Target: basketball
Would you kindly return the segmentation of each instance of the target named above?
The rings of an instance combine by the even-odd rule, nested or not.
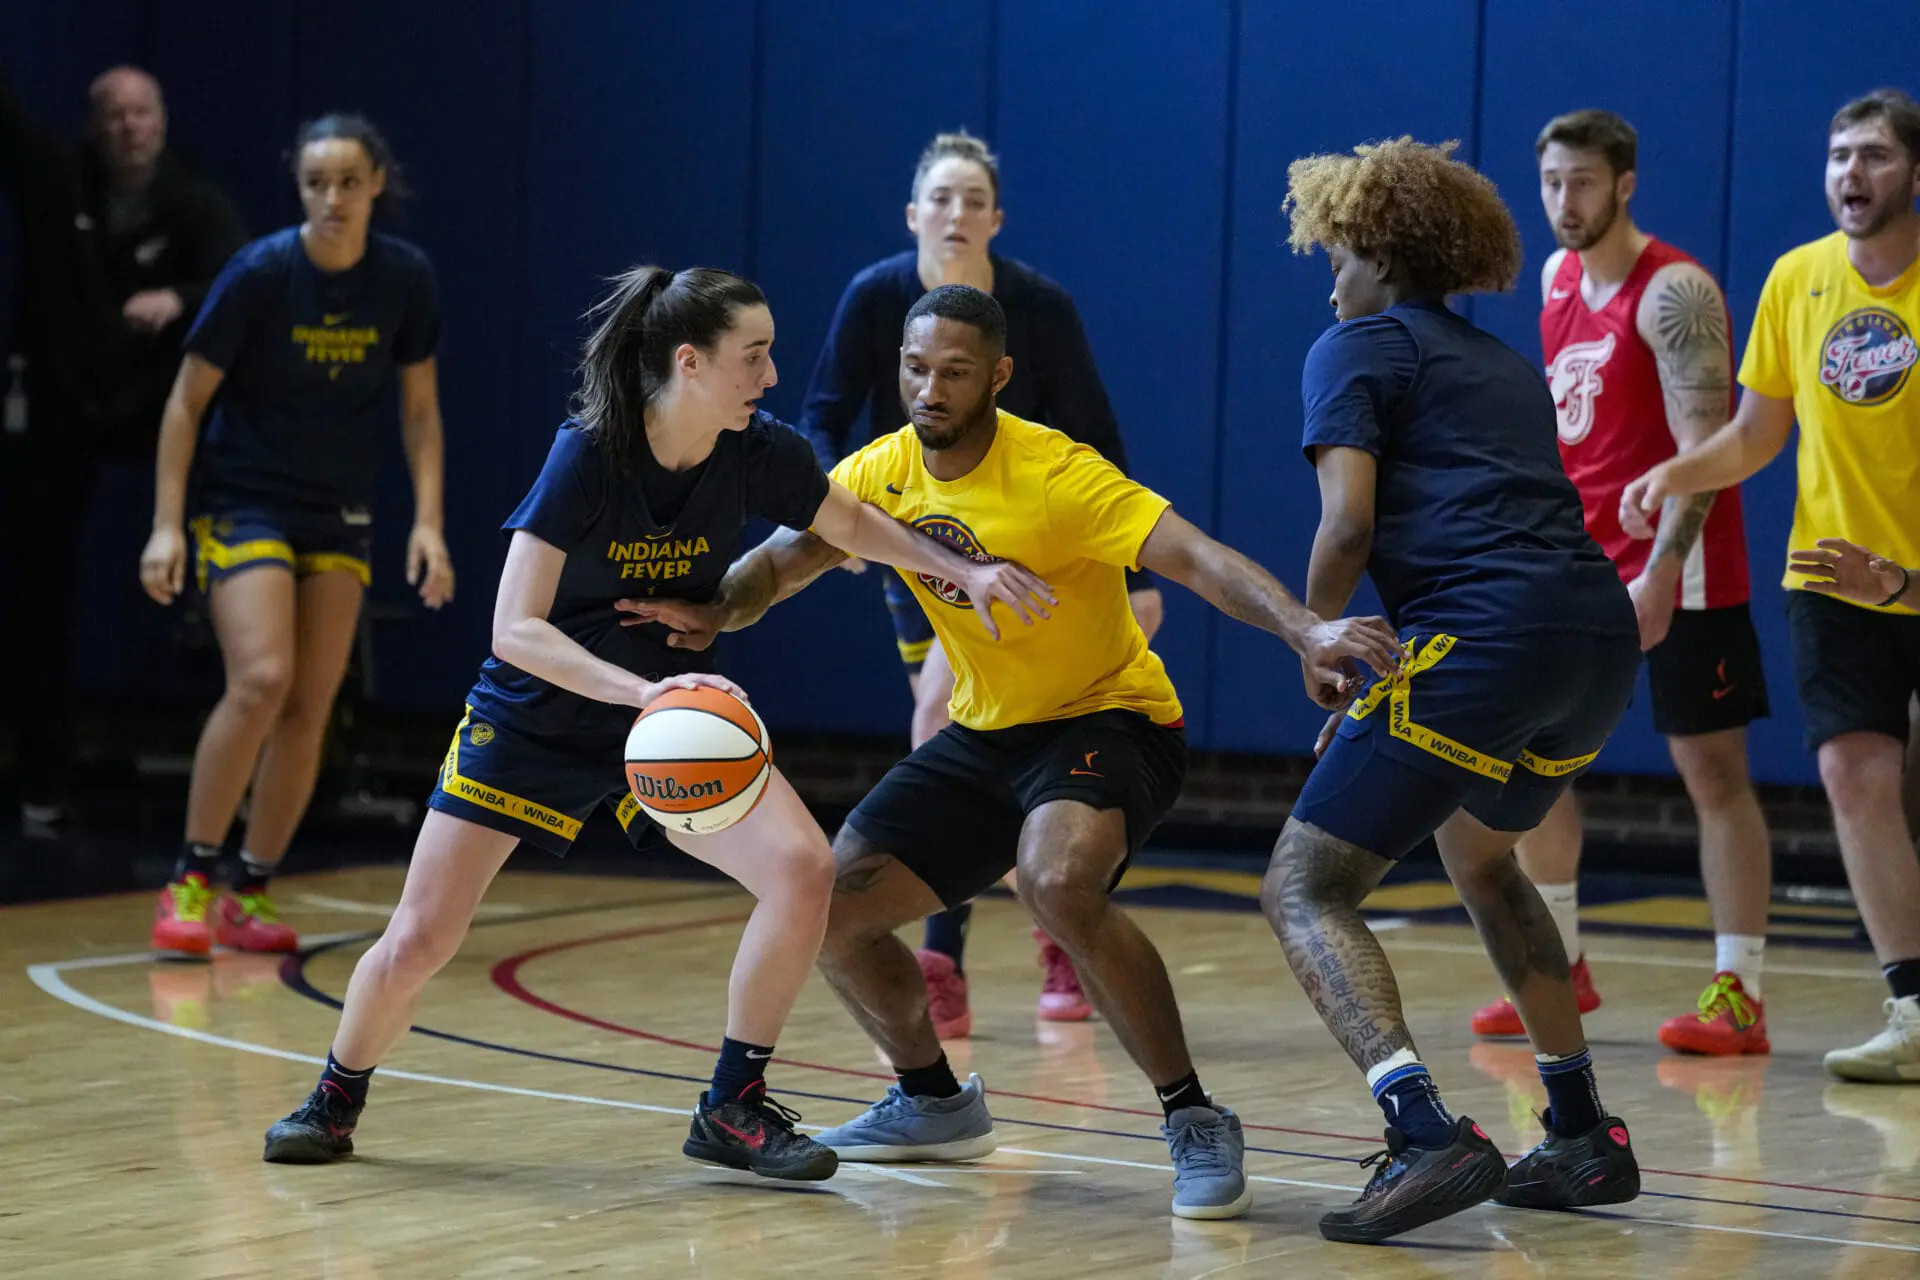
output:
[[[769,733],[753,709],[743,700],[716,688],[672,689],[658,698],[635,720],[626,742],[626,773],[633,795],[646,813],[669,830],[708,835],[728,828],[752,811],[766,786],[772,769]]]

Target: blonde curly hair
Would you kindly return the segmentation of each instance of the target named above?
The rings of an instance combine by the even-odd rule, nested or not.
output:
[[[1415,288],[1440,294],[1508,291],[1514,284],[1524,259],[1516,223],[1490,180],[1453,156],[1457,140],[1429,146],[1405,137],[1357,146],[1352,153],[1315,155],[1293,161],[1288,170],[1289,191],[1281,207],[1292,223],[1288,242],[1297,254],[1335,245],[1392,260]]]

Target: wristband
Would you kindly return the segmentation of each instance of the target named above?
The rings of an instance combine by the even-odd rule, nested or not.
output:
[[[1911,581],[1910,572],[1906,567],[1901,566],[1902,580],[1901,586],[1886,599],[1880,602],[1876,607],[1886,608],[1895,604],[1906,594]]]

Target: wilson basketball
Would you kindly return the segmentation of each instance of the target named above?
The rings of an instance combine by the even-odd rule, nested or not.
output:
[[[771,745],[765,726],[748,703],[720,689],[672,689],[658,698],[636,719],[626,742],[626,774],[634,797],[648,814],[669,830],[698,834],[719,832],[747,816],[763,793],[771,773]]]

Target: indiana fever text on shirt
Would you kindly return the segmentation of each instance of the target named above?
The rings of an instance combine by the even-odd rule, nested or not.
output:
[[[692,468],[668,472],[646,448],[637,449],[637,475],[619,476],[591,433],[570,423],[558,431],[544,467],[525,499],[503,525],[503,533],[524,530],[567,554],[547,621],[597,657],[650,679],[712,668],[712,655],[667,647],[668,628],[656,623],[622,627],[614,601],[656,595],[702,603],[713,599],[747,524],[757,517],[795,529],[807,529],[827,497],[828,481],[807,441],[792,429],[761,413],[744,430],[721,432],[708,459]],[[635,713],[562,690],[490,656],[469,699],[475,718],[513,724],[522,733],[624,735]]]
[[[363,511],[374,493],[381,432],[395,412],[398,368],[428,360],[435,352],[440,320],[437,281],[425,254],[405,240],[373,231],[361,260],[343,272],[322,272],[307,256],[295,227],[250,243],[237,253],[218,277],[186,340],[185,349],[225,372],[195,469],[203,502],[243,498],[315,510]]]

